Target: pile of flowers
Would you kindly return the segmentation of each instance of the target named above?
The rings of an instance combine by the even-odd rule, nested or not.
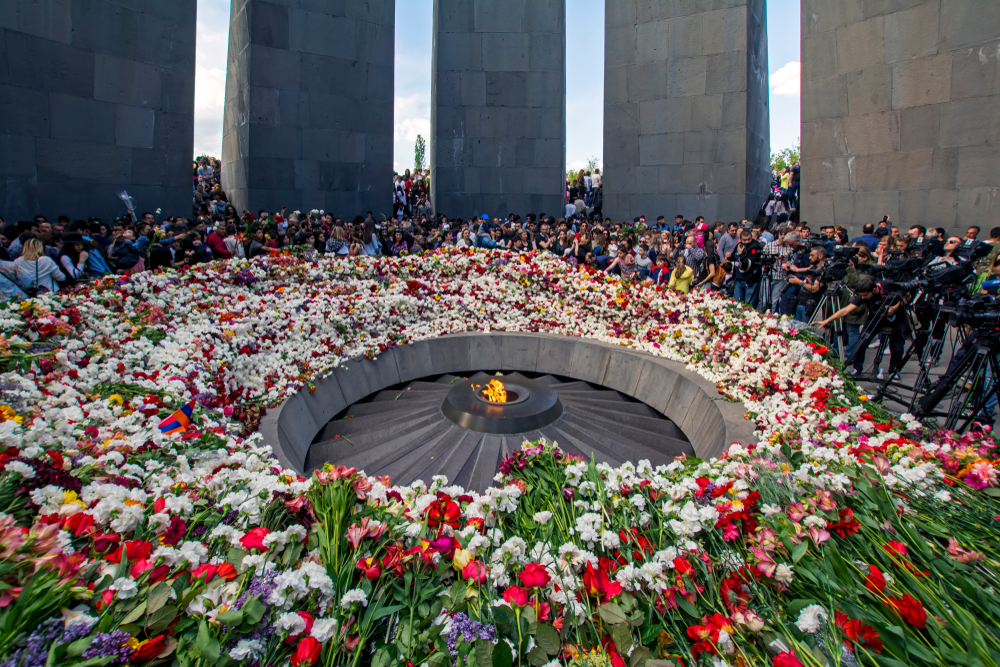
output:
[[[550,257],[479,251],[444,251],[420,257],[319,259],[285,256],[200,265],[184,271],[116,277],[0,311],[0,666],[41,665],[417,665],[666,667],[670,665],[997,665],[1000,661],[997,522],[1000,516],[996,445],[990,431],[962,434],[929,430],[907,415],[896,419],[868,404],[831,364],[824,348],[784,319],[764,316],[713,294],[680,295],[649,286],[630,285]],[[330,463],[307,479],[278,465],[255,432],[262,413],[346,360],[433,336],[476,330],[540,331],[602,340],[685,363],[747,406],[759,441],[735,444],[718,460],[683,458],[656,469],[644,460],[613,468],[564,454],[555,443],[530,443],[501,464],[496,486],[479,495],[438,477],[404,486]],[[161,433],[160,422],[193,400],[190,424],[181,433]]]

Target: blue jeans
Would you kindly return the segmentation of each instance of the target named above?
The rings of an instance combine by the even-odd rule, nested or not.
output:
[[[757,298],[760,286],[760,282],[748,283],[745,280],[737,279],[734,284],[734,291],[733,298],[752,307],[756,307]]]

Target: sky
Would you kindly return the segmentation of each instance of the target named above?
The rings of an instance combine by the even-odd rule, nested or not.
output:
[[[595,157],[600,163],[603,152],[603,62],[604,0],[567,0],[567,106],[567,168],[578,169]],[[395,52],[395,89],[394,164],[397,171],[413,167],[414,142],[419,133],[429,142],[433,0],[397,0]],[[195,98],[195,154],[221,155],[230,0],[198,0],[196,93]],[[771,135],[772,152],[789,147],[799,141],[799,0],[768,0],[768,28]]]

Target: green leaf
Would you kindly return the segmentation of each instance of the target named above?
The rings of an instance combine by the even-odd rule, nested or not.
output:
[[[198,633],[195,646],[198,650],[198,655],[200,655],[208,645],[211,638],[206,621],[203,618],[199,620]]]
[[[553,626],[546,623],[539,623],[534,634],[535,640],[540,648],[545,651],[548,655],[556,655],[560,652],[561,646],[561,642],[558,633]]]
[[[147,599],[146,614],[152,614],[164,606],[170,598],[172,590],[171,586],[165,582],[160,582],[149,589]]]
[[[89,637],[85,637],[77,640],[68,645],[67,650],[67,656],[75,658],[81,656],[87,649],[93,641],[95,637],[91,636]]]
[[[614,641],[618,651],[622,655],[627,655],[632,647],[633,641],[630,629],[627,625],[614,625],[611,629],[611,636]]]
[[[628,618],[620,606],[613,602],[609,602],[600,606],[598,610],[603,621],[609,624],[624,624],[628,623]]]
[[[641,646],[633,650],[629,663],[630,667],[643,667],[648,664],[649,659],[651,658],[651,654],[650,650]]]
[[[147,601],[142,601],[125,616],[120,622],[120,624],[128,624],[133,623],[143,616],[146,611],[147,605]]]
[[[215,664],[219,659],[221,655],[221,646],[218,639],[212,638],[201,654],[202,659],[211,664]]]
[[[795,547],[792,553],[792,561],[797,564],[807,552],[809,548],[809,541],[803,541]]]
[[[372,660],[371,667],[387,667],[391,662],[391,657],[387,647],[382,647],[375,653]]]
[[[534,608],[529,606],[524,608],[521,612],[520,616],[521,620],[529,625],[535,623],[537,618]]]
[[[489,667],[492,665],[492,654],[494,647],[490,641],[483,639],[476,640],[475,650],[477,663],[484,666]]]
[[[512,667],[513,659],[511,650],[508,644],[501,639],[493,648],[491,660],[492,667]]]
[[[239,626],[244,620],[242,610],[226,610],[228,611],[221,612],[216,616],[216,620],[223,625],[233,627]]]
[[[703,616],[694,605],[682,596],[676,596],[675,600],[677,603],[679,608],[694,619],[699,619]]]
[[[535,646],[532,650],[528,652],[527,657],[530,664],[536,667],[541,667],[549,661],[548,654],[539,647]]]
[[[178,608],[170,604],[159,609],[155,612],[147,617],[146,624],[146,628],[149,634],[154,635],[166,629],[177,616],[178,612]]]
[[[406,606],[402,605],[393,605],[391,606],[387,606],[380,609],[375,613],[372,619],[373,622],[402,610]]]
[[[251,626],[257,624],[266,612],[266,607],[260,601],[258,596],[254,596],[251,600],[244,605],[241,610],[243,613],[243,621]]]

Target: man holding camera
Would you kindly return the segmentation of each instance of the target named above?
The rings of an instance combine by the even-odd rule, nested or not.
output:
[[[771,284],[770,289],[770,303],[760,303],[762,312],[769,309],[774,313],[780,313],[779,308],[784,292],[790,286],[788,281],[789,275],[783,265],[791,259],[801,241],[800,236],[797,232],[789,231],[787,226],[781,225],[777,232],[778,238],[764,246],[764,255],[772,258],[772,263],[770,269]]]
[[[855,296],[850,303],[837,311],[829,317],[816,323],[818,327],[823,328],[837,319],[862,312],[866,315],[866,326],[878,326],[883,323],[867,320],[867,315],[878,311],[885,296],[884,291],[871,277],[865,276],[859,279],[855,285]],[[889,339],[890,361],[890,374],[901,368],[904,352],[906,327],[902,326],[895,326]],[[849,340],[847,353],[849,361],[853,354],[853,377],[863,373],[867,349],[856,349],[857,337],[853,342]],[[894,319],[899,308],[903,305],[903,301],[899,299],[885,311],[888,318]]]
[[[794,285],[799,287],[797,294],[789,299],[788,306],[789,312],[793,312],[796,319],[803,322],[808,322],[820,300],[825,289],[825,283],[823,279],[823,270],[828,252],[822,245],[814,245],[811,250],[809,256],[810,266],[803,276],[791,276],[788,281],[790,285]]]
[[[756,307],[757,298],[763,273],[763,266],[762,261],[763,247],[758,241],[754,240],[750,229],[742,229],[740,232],[739,241],[735,249],[729,252],[727,259],[733,263],[734,293],[732,297],[752,307]]]

